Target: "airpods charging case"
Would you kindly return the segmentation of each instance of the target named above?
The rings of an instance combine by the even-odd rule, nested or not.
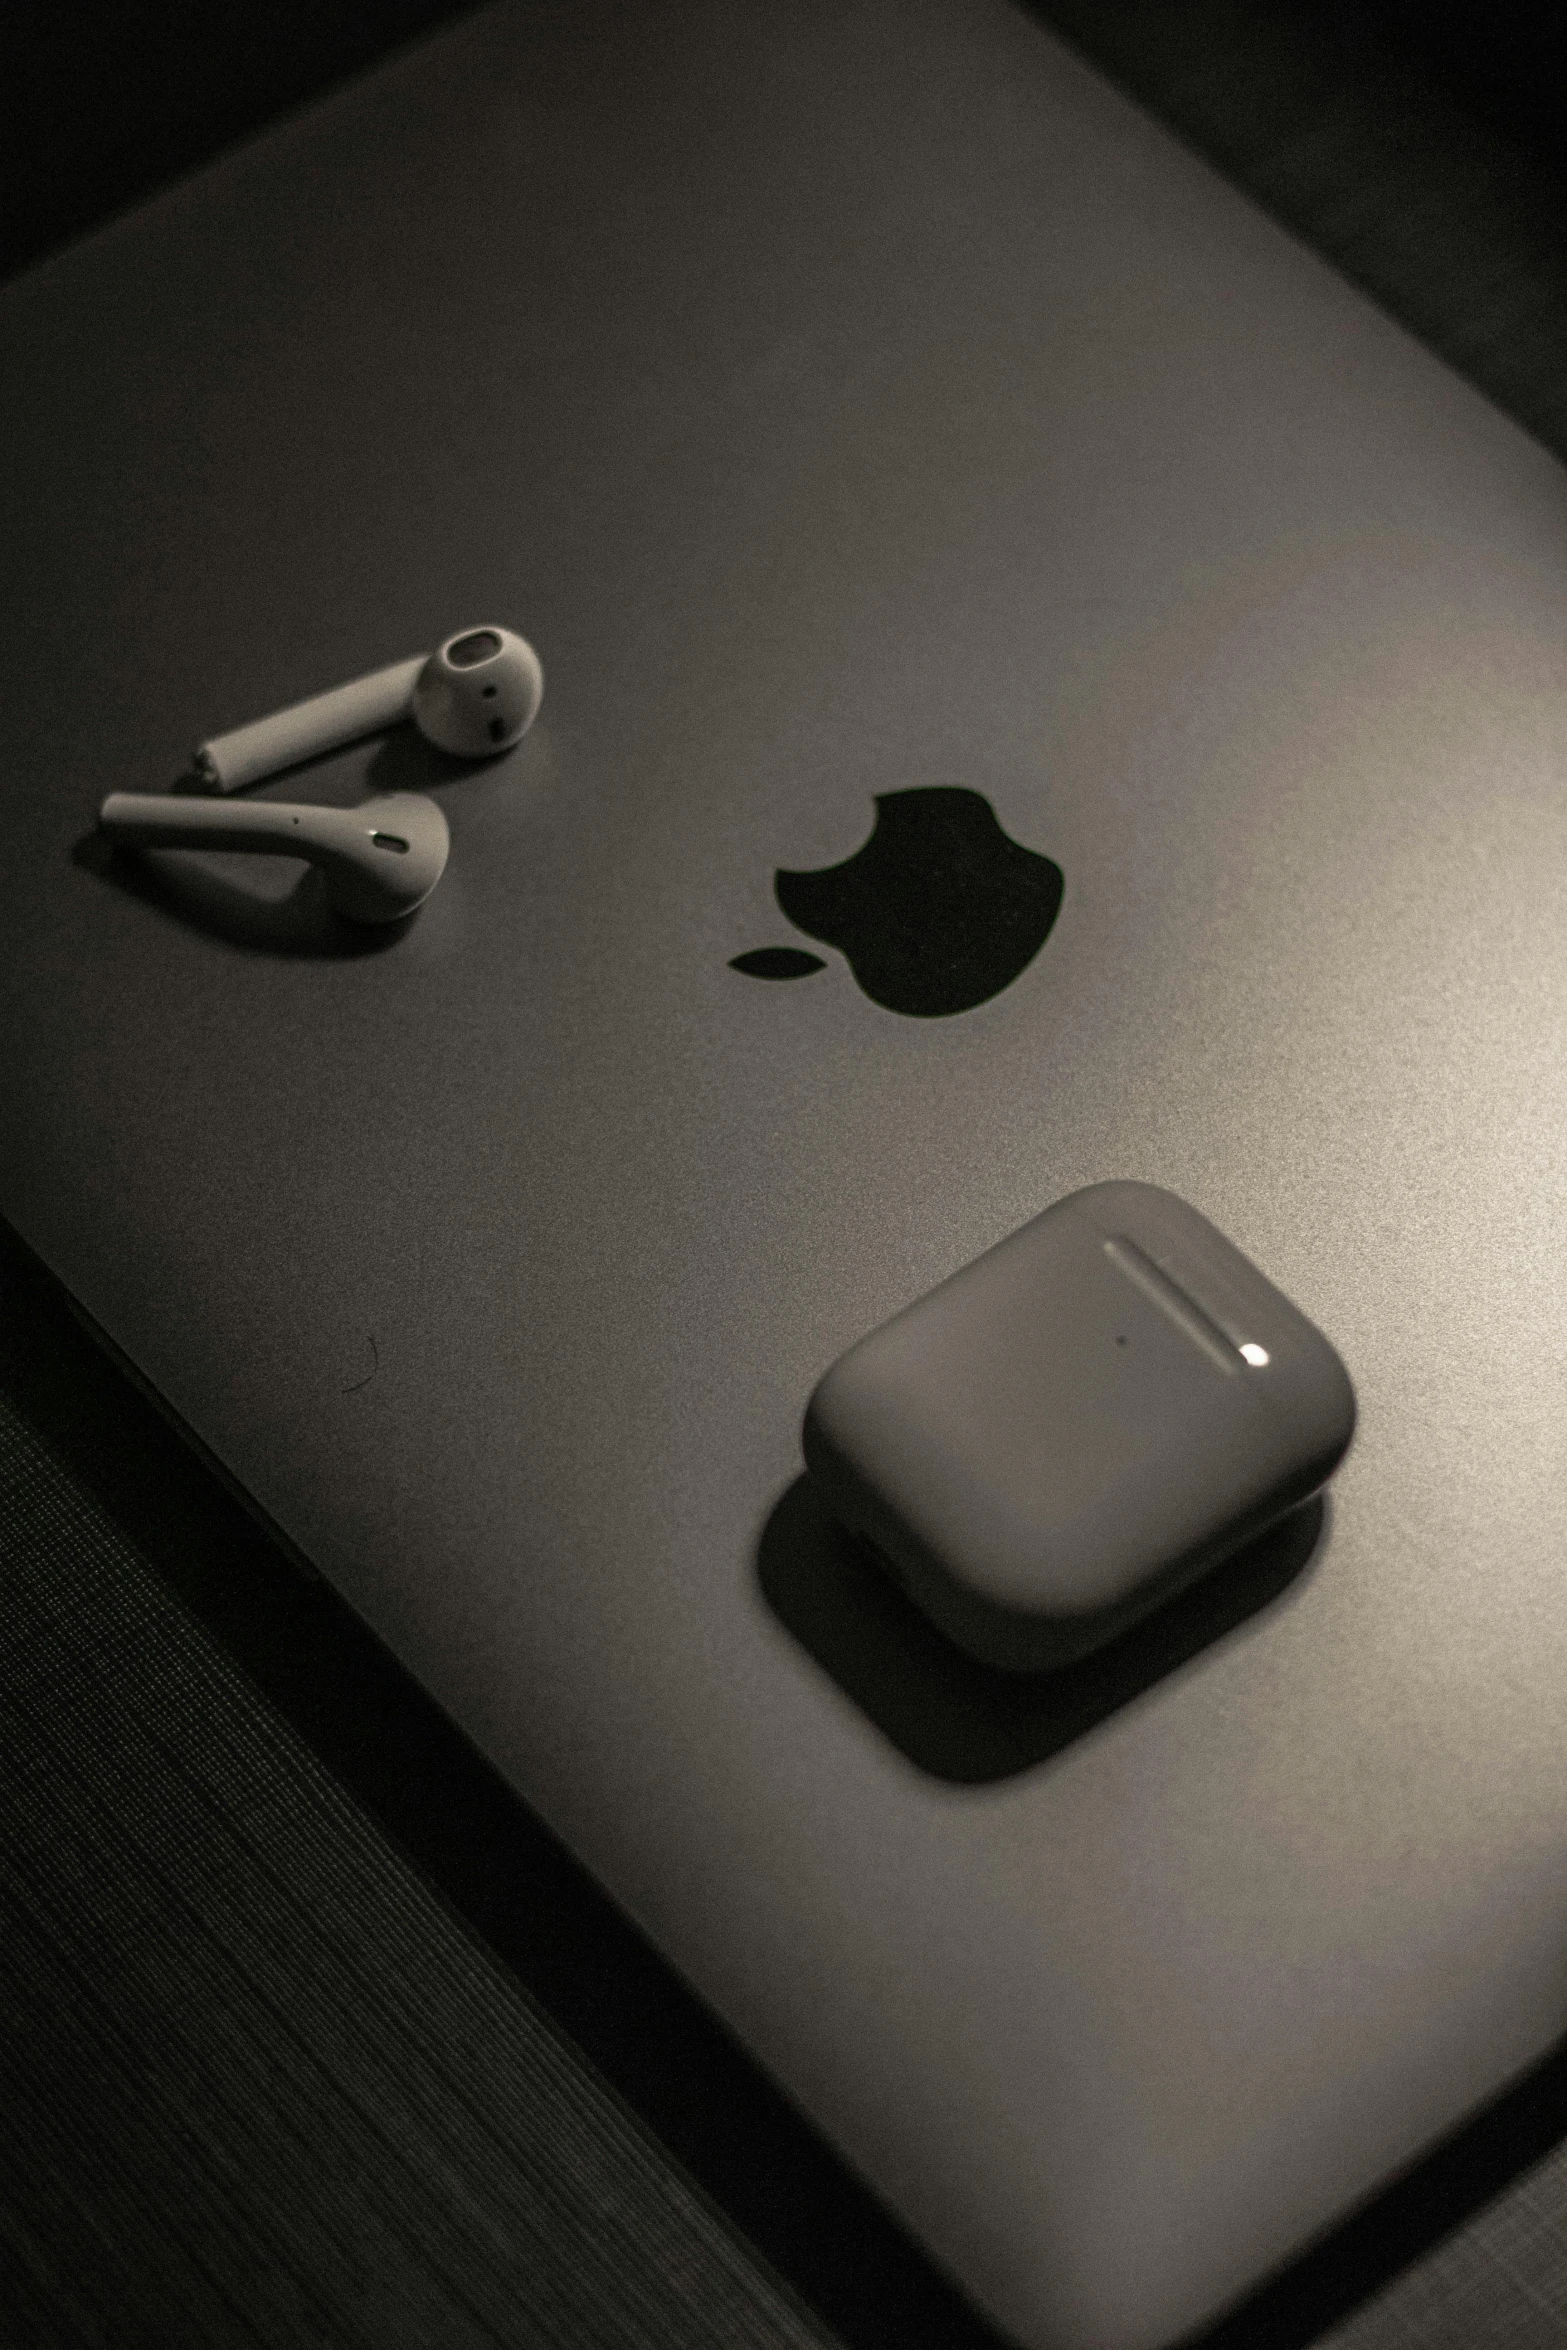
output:
[[[851,1347],[819,1381],[803,1426],[806,1464],[833,1515],[872,1545],[930,1621],[974,1658],[1015,1672],[1071,1663],[1109,1640],[1318,1490],[1342,1459],[1354,1430],[1355,1400],[1348,1374],[1330,1342],[1205,1218],[1173,1194],[1148,1184],[1109,1181],[1066,1197]]]

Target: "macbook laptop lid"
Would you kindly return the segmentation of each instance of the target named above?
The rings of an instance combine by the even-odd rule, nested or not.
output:
[[[36,272],[0,297],[5,522],[2,1211],[196,1440],[403,1658],[993,2318],[1033,2350],[1150,2350],[1217,2311],[1543,2053],[1567,2024],[1562,1264],[1567,497],[1551,460],[1002,0],[883,0],[746,10],[692,5],[483,13]],[[1206,1214],[1337,1344],[1357,1382],[1361,1428],[1328,1507],[1111,1660],[1031,1682],[959,1660],[835,1535],[798,1479],[805,1398],[847,1344],[1068,1191],[1112,1177],[1164,1185]],[[285,866],[105,857],[92,818],[106,790],[168,789],[193,740],[488,621],[531,636],[548,675],[538,724],[504,760],[466,769],[395,733],[270,789],[327,798],[426,788],[452,828],[447,877],[404,934],[354,934]],[[905,827],[899,920],[953,899],[952,794],[1063,876],[1049,937],[966,1009],[888,999],[853,909],[833,940],[792,919],[789,887]]]

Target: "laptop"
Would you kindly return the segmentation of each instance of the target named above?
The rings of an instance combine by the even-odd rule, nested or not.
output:
[[[1567,1397],[1561,1065],[1567,1034],[1567,483],[1541,451],[1005,0],[800,0],[745,11],[698,0],[664,11],[491,9],[312,110],[5,290],[0,445],[12,603],[5,644],[1,1211],[191,1437],[402,1658],[994,2322],[1028,2350],[1157,2350],[1221,2311],[1539,2059],[1567,2029]],[[1069,1191],[1112,1178],[1164,1185],[1212,1219],[1333,1340],[1356,1382],[1360,1429],[1328,1498],[1106,1652],[1050,1675],[1005,1675],[952,1651],[824,1514],[800,1467],[809,1391],[844,1347]],[[521,629],[545,661],[543,712],[515,752],[468,768],[394,733],[265,788],[293,798],[429,789],[453,834],[446,879],[400,934],[352,932],[289,864],[105,856],[92,819],[105,791],[168,789],[198,739],[483,623]],[[956,888],[928,824],[955,796],[1062,877],[1049,937],[966,1008],[888,999],[853,923],[828,940],[793,921],[821,875],[901,826],[936,904]]]

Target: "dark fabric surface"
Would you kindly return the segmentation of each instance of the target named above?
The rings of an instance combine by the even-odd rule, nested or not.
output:
[[[474,0],[161,0],[96,0],[72,6],[57,0],[7,0],[0,12],[0,280],[198,168],[263,125],[373,65],[395,47],[418,39],[474,6]]]
[[[800,2343],[994,2345],[991,2337],[548,1836],[329,1595],[300,1579],[73,1325],[51,1283],[0,1241],[0,2344]],[[1567,242],[1556,111],[1539,99],[1551,52],[1517,12],[1251,5],[1232,0],[1055,0],[1042,12],[1099,64],[1559,452],[1567,455]],[[51,12],[10,17],[0,109],[12,264],[80,231],[406,36],[439,11],[406,7],[267,24],[251,11],[117,11],[114,39],[89,45]],[[1531,2350],[1567,2340],[1567,2065],[1558,2061],[1217,2329],[1210,2350],[1253,2350],[1330,2338],[1347,2350]]]
[[[1453,32],[1458,12],[1446,11],[1449,40],[1428,51],[1410,38],[1409,11],[1308,0],[1260,8],[1245,0],[1050,0],[1037,11],[1105,72],[1558,454],[1567,454],[1567,196],[1559,109],[1548,121],[1525,100],[1527,64],[1560,69],[1562,32],[1543,17],[1534,48],[1517,20],[1470,11],[1467,51]]]
[[[145,1557],[8,1396],[0,1396],[0,2327],[7,2343],[424,2345],[740,2345],[789,2350],[830,2339],[669,2158],[540,2007],[457,1922],[155,1574]]]
[[[1567,2158],[1558,2153],[1537,2167],[1461,2233],[1381,2293],[1323,2343],[1335,2350],[1557,2350],[1567,2339]]]
[[[450,2198],[479,2213],[462,2252],[515,2291],[512,2340],[643,2342],[643,2294],[698,2340],[715,2278],[655,2202],[662,2181],[737,2255],[765,2327],[781,2307],[776,2270],[824,2314],[821,2330],[787,2337],[986,2349],[994,2340],[571,1859],[320,1582],[301,1577],[90,1341],[55,1285],[0,1226],[0,2343],[467,2341],[460,2331],[374,2332],[450,2263]],[[615,2310],[562,2303],[557,2336],[539,2330],[572,2276],[594,2212],[575,2180],[606,2132],[633,2161],[618,2190],[645,2273]],[[224,2264],[229,2227],[259,2231],[300,2275],[300,2306],[255,2308]],[[364,2067],[391,2097],[414,2035],[424,2035],[423,2085],[383,2123],[359,2091]],[[391,2285],[362,2335],[342,2278],[371,2244]],[[293,2224],[302,2177],[314,2199],[344,2180],[333,2233],[302,2237]],[[549,2098],[531,2092],[518,2039],[535,2065],[556,2062]],[[465,2022],[455,2035],[434,2024],[460,1993]],[[222,2308],[203,2280],[214,2267],[234,2289]],[[207,2169],[211,2141],[224,2149],[221,2192]],[[434,2133],[419,2119],[423,2097],[446,2115]],[[406,2231],[388,2251],[388,2203]],[[33,2112],[55,2132],[47,2162]]]

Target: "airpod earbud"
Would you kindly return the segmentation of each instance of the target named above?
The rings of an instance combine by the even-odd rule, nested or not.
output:
[[[447,863],[449,836],[445,816],[429,797],[412,793],[385,794],[349,809],[278,802],[235,802],[188,795],[153,795],[117,792],[102,801],[99,824],[108,837],[140,847],[239,851],[299,857],[321,868],[331,903],[338,912],[361,923],[389,923],[410,914],[433,891]]]
[[[494,626],[460,631],[433,652],[372,673],[203,743],[195,753],[196,768],[209,790],[227,793],[410,717],[428,740],[445,751],[472,758],[496,755],[518,741],[536,717],[543,691],[542,669],[533,647],[517,634]]]
[[[537,713],[543,690],[542,668],[532,646],[509,630],[481,626],[450,637],[431,655],[395,664],[213,739],[197,748],[196,768],[211,793],[231,794],[276,772],[409,717],[436,747],[469,758],[496,754],[521,739]],[[100,806],[99,826],[110,838],[145,848],[227,850],[298,857],[321,868],[333,908],[359,923],[390,923],[408,915],[430,895],[445,869],[450,842],[445,818],[432,800],[418,793],[385,794],[351,809],[277,802],[234,802],[203,796],[112,793]]]

